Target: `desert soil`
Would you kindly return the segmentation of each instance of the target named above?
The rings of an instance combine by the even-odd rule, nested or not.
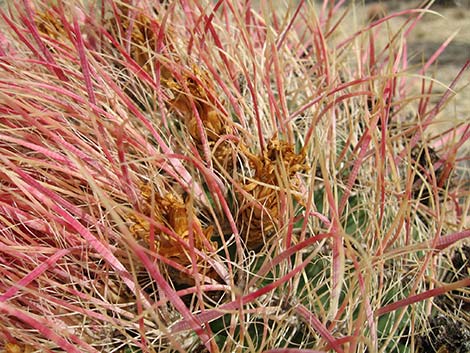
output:
[[[436,65],[433,65],[425,74],[433,76],[436,80],[435,93],[442,93],[446,91],[446,87],[462,68],[466,61],[470,59],[470,1],[460,0],[460,6],[432,6],[429,13],[425,14],[422,19],[413,30],[407,40],[409,63],[419,69],[421,64],[431,57],[445,41],[455,33],[456,35],[439,58]],[[464,74],[457,86],[457,95],[440,115],[440,122],[457,119],[470,122],[470,67]],[[409,1],[390,0],[384,1],[368,2],[363,11],[357,10],[357,25],[363,25],[367,20],[367,15],[373,9],[380,9],[378,3],[387,14],[409,8],[415,8],[419,2]],[[392,32],[400,27],[408,17],[404,16],[392,19],[389,23]],[[383,32],[385,39],[390,34]],[[436,96],[435,101],[440,98]]]
[[[460,71],[466,62],[470,60],[470,0],[454,1],[460,5],[443,6],[433,5],[430,9],[431,13],[427,13],[413,30],[407,40],[409,61],[410,65],[416,65],[416,71],[423,66],[421,65],[432,56],[446,40],[455,34],[453,39],[433,66],[426,72],[426,76],[432,76],[436,81],[434,88],[436,95],[431,99],[431,103],[437,103],[442,93],[446,91],[448,86]],[[429,130],[430,134],[443,131],[459,123],[470,124],[470,66],[464,73],[455,89],[456,95],[441,112],[433,125]],[[363,24],[367,21],[367,15],[374,7],[378,9],[379,5],[389,14],[393,12],[411,8],[416,8],[419,2],[411,1],[389,0],[387,1],[376,1],[368,2],[363,11],[357,16]],[[466,142],[458,156],[463,159],[458,165],[460,177],[470,181],[470,141]],[[398,29],[408,17],[404,16],[392,19],[389,23],[392,32]],[[388,34],[384,32],[384,40]]]

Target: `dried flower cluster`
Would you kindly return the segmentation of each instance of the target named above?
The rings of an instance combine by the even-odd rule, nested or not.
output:
[[[155,46],[160,25],[143,12],[138,12],[133,22],[130,34],[131,56],[142,69],[151,75],[158,63],[161,70],[160,83],[165,93],[167,106],[177,119],[182,121],[198,150],[203,153],[205,144],[209,147],[214,169],[240,179],[243,185],[242,190],[234,190],[238,206],[233,205],[234,217],[248,249],[257,249],[264,245],[267,239],[275,235],[282,202],[281,198],[292,197],[286,194],[298,191],[295,178],[297,173],[306,170],[305,156],[296,152],[292,144],[273,137],[269,142],[265,150],[254,154],[244,141],[243,137],[238,135],[235,124],[218,109],[222,101],[217,98],[219,94],[211,83],[207,72],[196,64],[184,64],[185,60],[179,57],[171,44],[171,35],[164,33],[166,47],[165,55],[181,65],[181,72],[172,72],[162,60],[158,60],[151,48]],[[194,248],[205,253],[209,253],[214,250],[206,248],[211,241],[213,227],[202,228],[198,216],[198,210],[194,206],[183,201],[181,196],[173,193],[162,195],[153,195],[150,186],[146,185],[142,190],[141,196],[145,199],[143,214],[158,223],[169,227],[179,238],[160,232],[155,238],[157,252],[186,268],[190,265],[191,259],[183,243],[188,246],[189,233],[194,234]],[[137,238],[150,241],[150,224],[148,220],[134,214],[129,217],[134,224],[131,229]],[[236,174],[236,160],[247,160],[251,170],[247,176]],[[124,19],[122,27],[128,32],[130,24],[129,13],[122,9]],[[237,135],[237,142],[225,140],[224,137],[232,133]],[[172,279],[177,282],[193,283],[191,278],[183,276],[183,280],[176,278]]]
[[[254,176],[242,186],[247,193],[239,194],[240,210],[239,218],[240,228],[246,230],[243,235],[249,249],[261,247],[276,231],[276,225],[281,216],[282,199],[292,198],[298,190],[295,177],[297,173],[307,170],[305,162],[305,156],[301,153],[296,153],[292,145],[284,141],[280,141],[274,138],[269,141],[266,149],[261,156],[251,154],[245,147],[241,148],[254,170]]]
[[[183,266],[191,268],[193,259],[190,254],[194,254],[194,249],[198,250],[195,261],[198,267],[198,273],[208,275],[203,269],[205,261],[201,256],[201,252],[207,255],[214,252],[215,246],[210,240],[213,230],[212,226],[202,227],[196,215],[192,213],[193,207],[179,195],[172,193],[168,193],[162,196],[153,194],[152,188],[148,185],[142,185],[141,190],[141,196],[143,200],[141,213],[145,218],[136,213],[129,215],[134,224],[130,227],[131,231],[137,238],[142,239],[148,244],[156,244],[150,247],[163,257]],[[171,271],[174,276],[173,280],[179,284],[194,284],[193,273],[187,274]],[[213,272],[212,277],[217,276]]]

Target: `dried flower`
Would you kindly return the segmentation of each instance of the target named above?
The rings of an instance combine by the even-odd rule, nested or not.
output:
[[[153,220],[158,224],[167,228],[173,233],[171,234],[157,230],[155,232],[155,249],[160,256],[170,259],[179,264],[185,267],[189,267],[192,263],[190,252],[191,247],[190,240],[190,233],[193,238],[193,248],[209,255],[215,249],[215,245],[210,240],[213,230],[212,226],[206,227],[202,227],[201,223],[194,213],[193,207],[190,202],[185,202],[180,195],[173,193],[167,193],[162,196],[158,194],[154,194],[149,184],[145,184],[141,186],[141,195],[144,200],[141,215],[134,213],[129,216],[133,224],[130,229],[136,238],[142,239],[149,245],[150,241],[151,225],[149,218]],[[185,282],[193,283],[193,280],[182,276]],[[202,264],[204,260],[197,255],[197,262]],[[174,281],[181,284],[182,279]],[[217,276],[213,274],[214,278]]]
[[[241,205],[239,212],[239,223],[242,228],[247,247],[251,249],[258,248],[264,244],[266,239],[269,238],[275,234],[276,223],[280,215],[281,195],[286,192],[281,190],[286,187],[282,180],[283,172],[288,177],[289,187],[292,191],[296,191],[297,187],[293,178],[297,172],[303,171],[307,169],[305,162],[305,155],[296,153],[294,147],[287,142],[272,138],[269,142],[266,149],[260,157],[249,152],[245,146],[241,148],[242,153],[249,159],[251,165],[254,170],[254,175],[250,182],[245,184],[243,188],[250,196],[248,197],[244,194],[238,194],[239,201]]]

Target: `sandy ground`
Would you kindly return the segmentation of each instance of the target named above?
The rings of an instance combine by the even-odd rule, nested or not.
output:
[[[440,14],[438,15],[430,14],[425,16],[412,33],[409,43],[410,52],[415,55],[411,57],[411,63],[420,63],[422,59],[427,59],[450,37],[455,33],[457,34],[439,58],[438,62],[438,68],[435,70],[430,69],[430,73],[435,73],[435,78],[445,85],[450,83],[461,69],[467,60],[470,60],[470,7],[436,7],[431,8]],[[442,120],[450,119],[462,119],[470,122],[470,69],[468,69],[457,87],[458,93],[452,103],[444,111],[440,116]],[[445,87],[436,85],[436,89],[441,92],[445,92]]]
[[[470,0],[460,0],[461,6],[434,6],[429,10],[435,13],[426,13],[407,39],[409,63],[417,67],[431,57],[448,38],[455,34],[455,36],[437,61],[437,66],[433,65],[426,73],[427,76],[433,76],[439,84],[435,86],[436,92],[445,92],[446,88],[461,69],[467,60],[470,60]],[[470,121],[470,67],[464,75],[457,86],[458,94],[440,116],[441,120],[454,119]],[[351,25],[358,27],[367,22],[367,15],[374,9],[378,11],[385,10],[386,14],[411,8],[416,8],[419,2],[390,0],[384,1],[368,2],[364,10],[358,9],[356,14],[357,18]],[[392,32],[396,31],[406,20],[408,16],[402,16],[388,21]],[[383,31],[384,41],[389,34]]]
[[[446,91],[448,86],[470,58],[470,0],[460,0],[460,6],[441,6],[433,5],[430,10],[434,13],[426,13],[407,39],[409,64],[415,66],[417,70],[421,68],[423,63],[431,57],[448,38],[455,36],[435,64],[426,72],[426,76],[434,77],[435,81],[434,90],[437,94],[431,99],[431,103],[437,103],[442,93]],[[442,110],[429,130],[430,135],[444,131],[462,122],[470,125],[470,68],[468,68],[461,78],[455,89],[457,94]],[[362,10],[358,9],[352,26],[363,26],[367,21],[367,15],[374,9],[385,10],[386,14],[416,7],[420,3],[415,1],[385,0],[384,1],[368,2]],[[470,181],[470,141],[468,141],[459,152],[459,157],[465,159],[458,163],[458,168],[460,177]],[[408,17],[404,16],[388,21],[392,33],[398,30]],[[378,42],[386,41],[388,35],[385,30]]]
[[[411,34],[409,40],[410,64],[419,64],[431,57],[446,40],[455,34],[455,36],[437,61],[437,66],[431,68],[427,74],[433,75],[439,83],[435,87],[436,93],[443,93],[462,68],[466,62],[470,60],[470,0],[460,0],[461,6],[454,6],[446,7],[434,5],[431,9],[437,14],[426,14]],[[439,132],[456,125],[459,121],[470,124],[470,66],[464,73],[456,88],[457,93],[450,103],[439,114],[435,124],[430,129],[431,133],[435,131]],[[458,164],[459,174],[470,181],[470,141],[466,142],[459,155],[466,159]],[[407,1],[398,3],[399,8],[413,6]],[[430,100],[435,103],[439,100],[439,95]],[[388,6],[394,8],[393,4]]]

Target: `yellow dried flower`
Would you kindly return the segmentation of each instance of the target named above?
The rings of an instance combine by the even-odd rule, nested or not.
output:
[[[244,185],[244,189],[251,197],[247,197],[240,193],[238,196],[241,206],[239,210],[239,225],[243,230],[242,234],[248,248],[255,249],[263,245],[266,239],[270,238],[275,233],[276,221],[280,217],[281,194],[280,187],[284,188],[283,183],[279,179],[279,175],[283,175],[278,168],[283,168],[285,173],[289,179],[289,187],[296,192],[297,186],[293,179],[294,175],[298,172],[306,170],[305,157],[303,153],[296,153],[294,147],[287,142],[278,140],[273,138],[269,142],[266,149],[261,156],[254,155],[245,147],[241,144],[241,151],[248,159],[254,171],[254,175],[252,181]]]
[[[130,217],[134,224],[129,228],[135,237],[143,240],[150,245],[150,233],[151,227],[148,218],[152,218],[156,222],[170,229],[174,234],[168,234],[162,231],[155,229],[155,248],[158,254],[172,260],[185,267],[189,267],[192,263],[190,254],[188,250],[191,247],[190,242],[190,234],[193,236],[193,247],[203,253],[210,254],[215,248],[214,244],[210,240],[213,230],[212,226],[206,227],[202,227],[201,223],[196,216],[191,204],[185,201],[178,195],[174,193],[168,193],[163,196],[157,194],[153,194],[151,188],[147,183],[141,186],[141,194],[143,200],[142,214],[147,217],[140,216],[136,213],[131,214]],[[194,281],[190,278],[186,278],[184,274],[180,274],[177,276],[171,276],[173,280],[179,284],[188,284]],[[196,255],[198,266],[198,271],[201,273],[199,266],[204,267],[203,259]],[[216,273],[212,271],[210,276],[213,278],[217,277]],[[168,271],[174,274],[176,271]],[[180,279],[185,277],[184,281]]]

